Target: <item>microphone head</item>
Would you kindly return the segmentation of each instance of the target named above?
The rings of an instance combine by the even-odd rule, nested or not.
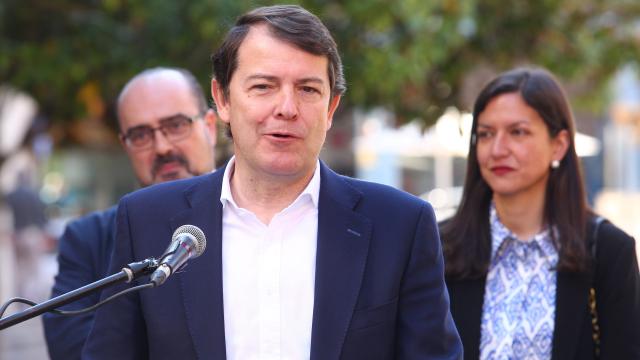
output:
[[[173,243],[179,236],[188,234],[194,237],[196,241],[194,258],[200,256],[204,251],[206,247],[206,238],[204,234],[201,229],[196,226],[192,225],[182,225],[174,231],[171,242]]]

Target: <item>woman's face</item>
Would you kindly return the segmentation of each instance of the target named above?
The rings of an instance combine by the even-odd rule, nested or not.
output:
[[[477,158],[482,176],[493,191],[495,197],[511,197],[527,194],[544,193],[551,168],[550,165],[553,160],[561,160],[566,152],[569,142],[568,131],[563,130],[552,138],[549,134],[548,127],[538,113],[525,102],[519,93],[505,93],[490,100],[483,112],[479,114],[476,133],[477,141]]]

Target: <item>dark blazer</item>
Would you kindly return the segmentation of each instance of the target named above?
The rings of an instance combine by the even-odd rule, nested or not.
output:
[[[594,343],[592,339],[592,325],[588,306],[589,288],[595,284],[597,309],[601,331],[601,359],[640,359],[640,282],[634,240],[609,222],[603,222],[598,233],[595,274],[559,272],[557,279],[556,311],[552,350],[552,360],[575,359],[594,359]],[[446,279],[451,301],[451,311],[463,342],[465,359],[478,359],[479,355],[481,319],[486,277],[476,279],[458,280]]]
[[[115,238],[115,223],[117,207],[113,206],[105,211],[92,213],[69,223],[59,240],[58,271],[52,291],[52,297],[58,296],[103,278],[108,275],[109,263],[113,249]],[[67,360],[80,359],[81,351],[91,328],[94,317],[94,311],[85,314],[73,316],[63,316],[47,313],[43,315],[45,335],[50,356],[52,360],[63,359]],[[98,303],[101,292],[97,292],[61,308],[65,310],[76,310],[88,307]]]
[[[448,298],[443,277],[443,261],[433,210],[426,202],[390,187],[351,179],[336,174],[321,163],[321,182],[319,200],[315,290],[310,354],[312,359],[462,359],[460,340],[450,315]],[[222,277],[222,207],[220,199],[223,169],[214,173],[191,179],[161,184],[138,191],[123,198],[119,205],[117,238],[112,270],[132,261],[162,254],[176,228],[186,223],[201,227],[207,239],[207,247],[203,255],[191,261],[184,271],[176,274],[160,287],[121,297],[98,310],[96,320],[83,354],[87,359],[224,359],[226,354],[223,312]],[[104,291],[104,297],[127,286],[121,286]]]

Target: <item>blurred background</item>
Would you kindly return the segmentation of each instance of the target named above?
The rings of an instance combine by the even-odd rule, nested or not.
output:
[[[415,0],[353,0],[331,1],[310,0],[297,2],[319,16],[334,34],[343,59],[348,88],[321,157],[340,173],[392,185],[431,201],[440,220],[455,211],[464,177],[471,119],[468,112],[480,88],[497,73],[519,65],[540,65],[554,72],[562,82],[572,103],[579,133],[576,140],[584,168],[591,206],[635,237],[640,238],[640,124],[640,2],[633,0],[548,0],[544,1],[452,0],[433,1]],[[209,58],[236,17],[251,7],[276,3],[268,1],[216,0],[82,0],[0,0],[0,303],[20,294],[38,302],[47,299],[56,269],[57,238],[70,218],[108,207],[137,186],[127,158],[118,142],[114,103],[120,89],[129,78],[144,68],[156,66],[181,66],[193,71],[207,90],[212,72]],[[0,332],[0,359],[47,359],[39,317]],[[229,142],[219,139],[218,164],[230,157]],[[22,309],[16,305],[8,313]]]

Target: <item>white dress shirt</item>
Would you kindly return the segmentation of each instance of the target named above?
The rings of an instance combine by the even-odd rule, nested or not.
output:
[[[224,318],[227,359],[308,359],[310,355],[314,294],[317,230],[318,201],[320,184],[319,163],[309,184],[293,203],[273,217],[269,225],[265,225],[251,212],[238,206],[233,198],[230,187],[230,179],[236,163],[233,157],[225,170],[220,200],[223,206],[222,250]]]

